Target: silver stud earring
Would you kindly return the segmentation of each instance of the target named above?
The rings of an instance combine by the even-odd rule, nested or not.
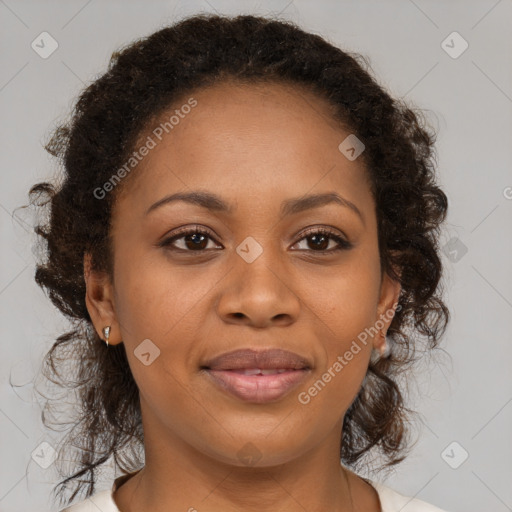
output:
[[[103,328],[103,333],[105,337],[106,345],[108,346],[109,342],[108,344],[110,334],[111,326],[107,326]]]

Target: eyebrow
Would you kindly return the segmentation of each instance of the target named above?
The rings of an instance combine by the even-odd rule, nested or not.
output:
[[[365,224],[364,216],[356,205],[347,199],[334,192],[316,194],[285,200],[281,206],[281,215],[286,216],[293,215],[308,210],[324,206],[333,203],[349,208],[360,217],[361,221]],[[146,215],[160,207],[174,202],[181,201],[199,206],[210,211],[229,214],[233,212],[233,207],[227,203],[220,197],[212,193],[199,191],[193,191],[185,193],[175,193],[164,197],[153,204],[146,210],[145,215]]]

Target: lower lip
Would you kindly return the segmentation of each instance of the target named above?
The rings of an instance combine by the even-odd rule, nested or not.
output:
[[[283,397],[302,382],[310,371],[308,370],[292,370],[278,374],[266,375],[246,375],[230,370],[214,370],[206,369],[207,374],[211,376],[214,383],[224,390],[242,400],[255,403],[263,403],[275,401]]]

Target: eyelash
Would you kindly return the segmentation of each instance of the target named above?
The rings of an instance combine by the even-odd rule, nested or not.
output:
[[[326,256],[343,250],[350,250],[354,245],[340,236],[328,228],[322,227],[324,228],[313,228],[303,233],[301,238],[296,243],[315,235],[323,235],[333,240],[339,244],[337,248],[326,250],[319,250],[307,249],[308,252]],[[203,249],[195,251],[191,250],[172,247],[173,242],[189,235],[205,235],[215,241],[215,240],[211,233],[203,228],[197,226],[193,228],[186,228],[165,239],[159,243],[159,247],[169,247],[169,250],[180,252],[195,253],[193,252],[203,253],[209,250]]]

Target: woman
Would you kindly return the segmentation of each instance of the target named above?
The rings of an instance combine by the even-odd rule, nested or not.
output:
[[[45,359],[48,377],[73,392],[77,407],[60,458],[74,463],[57,489],[61,497],[70,490],[65,506],[84,493],[67,511],[137,512],[178,510],[201,511],[440,511],[435,507],[356,474],[379,456],[381,470],[402,461],[408,448],[408,415],[396,377],[410,366],[423,339],[426,349],[436,348],[450,315],[440,296],[441,264],[437,249],[439,230],[447,211],[447,198],[435,183],[434,137],[406,105],[390,97],[353,56],[287,22],[251,16],[225,17],[200,14],[163,29],[113,55],[108,71],[82,92],[69,123],[57,130],[46,149],[62,159],[65,174],[60,184],[38,183],[30,192],[50,207],[49,221],[36,230],[47,242],[48,260],[37,267],[36,280],[74,324],[73,330],[60,336]],[[98,492],[95,485],[100,469],[111,460],[123,473],[108,490]]]

